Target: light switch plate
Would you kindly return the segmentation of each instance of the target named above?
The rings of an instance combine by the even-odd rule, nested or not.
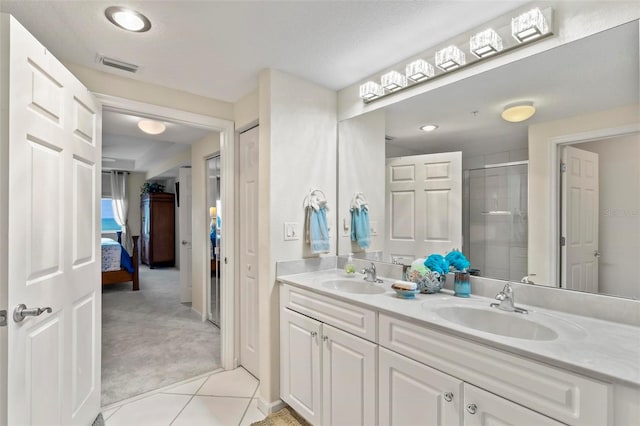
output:
[[[370,232],[371,236],[377,236],[378,234],[378,222],[376,221],[371,221],[370,224]]]
[[[285,222],[284,225],[284,241],[289,241],[298,240],[300,239],[299,234],[299,224],[294,222]]]

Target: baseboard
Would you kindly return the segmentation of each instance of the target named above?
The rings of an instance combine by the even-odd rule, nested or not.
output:
[[[268,402],[262,399],[263,398],[258,398],[258,408],[263,414],[268,415],[272,413],[276,412],[283,408],[287,407],[287,404],[283,401],[279,399],[272,402]]]

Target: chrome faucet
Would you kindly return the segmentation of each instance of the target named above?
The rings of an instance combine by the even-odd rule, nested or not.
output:
[[[377,277],[376,267],[374,263],[375,262],[371,262],[371,266],[369,268],[365,268],[360,272],[365,275],[364,280],[367,281],[377,283],[381,283],[384,281],[378,278]]]
[[[494,298],[500,302],[498,303],[491,303],[490,307],[494,307],[506,311],[520,313],[524,314],[528,314],[528,310],[515,306],[514,293],[510,282],[507,282],[504,287]]]

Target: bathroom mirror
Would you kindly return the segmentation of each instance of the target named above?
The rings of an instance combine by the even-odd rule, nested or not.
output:
[[[420,226],[437,230],[450,225],[433,218],[436,210],[451,209],[454,220],[460,222],[459,244],[450,243],[452,249],[461,247],[480,276],[593,292],[631,298],[640,298],[640,277],[630,270],[640,257],[640,192],[639,43],[638,20],[543,52],[339,123],[338,194],[338,254],[402,263],[431,253],[397,250],[388,235],[411,240]],[[445,180],[453,163],[436,161],[422,177],[412,173],[426,163],[420,157],[414,166],[394,169],[388,164],[414,160],[416,155],[461,152],[460,190],[453,203],[444,200],[454,192],[440,191],[428,201],[407,195],[424,190],[406,189],[392,196],[390,171],[400,180]],[[363,250],[351,238],[350,207],[357,193],[362,193],[367,201],[370,226],[370,245]],[[535,115],[522,123],[510,123],[500,118],[505,105],[522,101],[532,102],[536,109]],[[391,196],[417,208],[393,211]],[[427,133],[418,129],[425,124],[436,124],[438,129]],[[440,231],[440,239],[448,243],[457,237]],[[574,176],[587,173],[593,179],[587,184]]]

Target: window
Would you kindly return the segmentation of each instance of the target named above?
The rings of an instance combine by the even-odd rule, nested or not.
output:
[[[112,205],[112,198],[101,198],[101,227],[102,233],[112,233],[116,232],[121,231],[121,226],[115,221]]]

